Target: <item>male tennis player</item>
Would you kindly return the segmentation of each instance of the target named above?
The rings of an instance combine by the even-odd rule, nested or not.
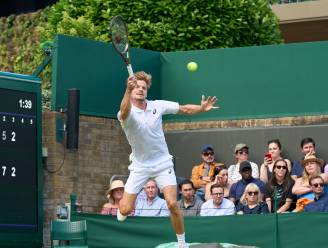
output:
[[[162,126],[162,115],[167,114],[195,114],[209,111],[218,107],[214,106],[217,100],[215,96],[206,98],[202,95],[201,105],[180,105],[175,102],[165,101],[161,100],[151,101],[146,100],[148,90],[151,85],[151,75],[144,72],[138,72],[133,76],[129,77],[127,80],[126,90],[120,106],[118,117],[132,150],[132,162],[129,168],[130,174],[126,184],[122,200],[121,199],[117,218],[120,221],[124,221],[129,213],[133,210],[137,195],[149,178],[154,178],[162,191],[170,211],[171,223],[177,235],[179,248],[184,248],[188,247],[185,241],[184,225],[182,216],[177,204],[177,195],[176,178],[173,166],[172,157],[169,153]]]

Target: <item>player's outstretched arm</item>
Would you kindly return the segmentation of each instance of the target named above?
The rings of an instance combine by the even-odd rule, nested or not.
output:
[[[132,90],[134,89],[136,85],[136,81],[134,77],[132,76],[130,76],[127,80],[126,85],[126,89],[125,93],[121,102],[120,109],[120,114],[119,118],[123,121],[129,116],[131,109],[131,104],[130,99]]]
[[[220,106],[215,106],[215,104],[217,101],[217,100],[216,96],[210,96],[206,98],[204,97],[206,96],[202,95],[201,102],[201,104],[200,105],[188,104],[184,105],[180,105],[178,114],[186,114],[191,115],[209,111],[213,109],[218,109],[219,107]]]

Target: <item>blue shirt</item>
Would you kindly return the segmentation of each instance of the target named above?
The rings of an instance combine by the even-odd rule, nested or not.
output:
[[[136,203],[135,210],[135,216],[149,216],[160,217],[169,216],[170,214],[167,206],[165,200],[161,199],[160,197],[156,196],[152,201],[148,201],[146,198],[140,197]]]
[[[328,194],[326,193],[322,193],[318,200],[315,198],[314,202],[308,203],[310,204],[305,205],[304,210],[304,212],[328,212]]]
[[[256,178],[252,178],[249,182],[246,182],[246,181],[242,179],[235,183],[231,186],[229,194],[229,198],[233,198],[236,200],[235,204],[237,205],[246,187],[249,183],[253,183],[257,185],[260,189],[261,193],[264,193],[265,189],[265,185],[261,180]]]

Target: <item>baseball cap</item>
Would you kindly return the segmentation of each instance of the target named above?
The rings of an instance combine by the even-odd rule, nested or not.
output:
[[[214,151],[214,147],[212,145],[208,144],[204,145],[203,145],[201,149],[201,151],[202,153],[208,151],[206,150],[210,150]]]
[[[248,150],[248,146],[247,145],[243,143],[240,143],[236,145],[234,149],[234,153],[235,153],[240,150],[244,148],[247,148]]]
[[[248,161],[244,161],[240,163],[240,166],[239,171],[241,171],[247,168],[251,168],[250,169],[252,168],[250,162]]]

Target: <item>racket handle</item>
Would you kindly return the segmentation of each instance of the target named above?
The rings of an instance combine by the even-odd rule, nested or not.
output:
[[[133,76],[134,75],[133,70],[131,64],[128,64],[127,67],[127,71],[128,69],[129,76]]]

